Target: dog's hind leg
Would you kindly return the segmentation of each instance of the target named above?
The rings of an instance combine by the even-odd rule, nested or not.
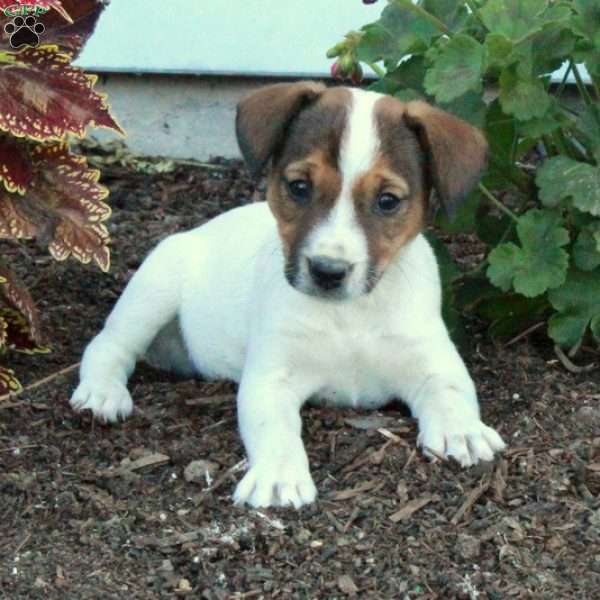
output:
[[[198,372],[191,359],[186,345],[181,332],[179,320],[177,317],[163,327],[154,339],[143,357],[144,361],[153,367],[159,369],[173,372],[179,375],[186,376],[193,376]]]
[[[71,399],[71,405],[77,410],[90,409],[95,416],[108,421],[115,421],[130,414],[133,408],[132,400],[125,385],[138,359],[142,357],[158,334],[176,318],[179,309],[182,283],[185,271],[185,260],[189,255],[186,234],[177,234],[166,239],[150,254],[133,277],[107,319],[104,328],[89,344],[84,353],[80,370],[80,382]]]

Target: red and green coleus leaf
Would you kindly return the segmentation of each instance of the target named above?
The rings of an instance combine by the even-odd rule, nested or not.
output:
[[[110,266],[109,234],[103,222],[111,215],[110,207],[102,201],[108,196],[108,190],[98,182],[99,171],[88,168],[85,158],[71,154],[66,143],[52,144],[28,144],[27,148],[34,174],[26,194],[22,196],[0,189],[0,238],[36,238],[48,243],[49,252],[58,260],[64,260],[71,255],[83,263],[96,262],[105,272]]]
[[[36,342],[32,334],[30,326],[24,315],[19,311],[12,307],[0,307],[0,321],[5,329],[5,338],[4,345],[7,349],[26,354],[33,354],[46,353],[50,352],[50,348]]]
[[[15,378],[13,370],[0,366],[0,395],[5,396],[12,393],[17,393],[21,391],[22,387],[19,381]]]
[[[24,137],[39,141],[61,140],[68,132],[83,137],[88,126],[106,127],[124,133],[111,115],[104,95],[95,92],[93,88],[97,80],[96,76],[87,74],[80,69],[70,65],[70,56],[60,52],[53,46],[43,46],[38,48],[28,48],[13,55],[14,62],[0,64],[0,129],[17,137]]]
[[[19,140],[5,136],[0,136],[0,181],[9,192],[14,192],[23,195],[31,182],[33,177],[33,171],[26,152],[21,148],[22,144]]]
[[[106,6],[104,2],[97,0],[62,0],[62,5],[73,21],[68,22],[58,13],[53,11],[43,16],[41,20],[45,27],[45,31],[42,37],[43,44],[58,46],[60,51],[70,55],[72,60],[76,58],[95,29],[100,15]]]
[[[41,346],[42,340],[39,322],[39,314],[32,297],[29,292],[19,281],[16,275],[4,264],[0,263],[0,308],[4,309],[8,307],[17,311],[22,317],[23,321],[26,325],[32,342]],[[9,344],[11,328],[7,322],[7,329]]]

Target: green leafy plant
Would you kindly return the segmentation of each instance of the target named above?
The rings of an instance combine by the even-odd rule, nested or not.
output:
[[[453,296],[461,309],[469,308],[490,319],[495,335],[516,334],[535,323],[548,323],[548,335],[558,345],[576,350],[586,335],[600,342],[600,2],[593,0],[388,0],[379,19],[352,33],[328,52],[329,58],[337,57],[336,75],[347,76],[358,72],[354,64],[367,64],[380,78],[370,88],[405,100],[426,99],[485,130],[490,146],[490,164],[481,184],[459,210],[454,222],[438,214],[436,223],[445,231],[475,233],[487,247],[484,261],[475,268],[452,278]],[[553,84],[551,74],[563,67],[562,81]],[[574,102],[571,87],[579,96]],[[586,84],[584,67],[590,79]]]
[[[71,64],[93,31],[98,18],[107,3],[94,0],[49,0],[24,3],[14,0],[0,0],[0,10],[26,4],[53,9],[42,16],[44,28],[42,45],[15,50],[10,43],[10,31],[2,30],[0,41],[0,238],[7,240],[35,239],[46,246],[55,260],[64,260],[71,256],[84,263],[95,261],[103,271],[110,267],[109,236],[104,221],[110,216],[110,207],[103,202],[109,191],[98,183],[99,172],[87,167],[86,158],[70,153],[68,136],[83,137],[89,125],[106,127],[122,132],[111,115],[105,97],[93,90],[96,78]],[[29,353],[48,352],[40,329],[38,312],[31,296],[8,266],[0,258],[0,353],[10,350]],[[19,391],[20,385],[11,369],[0,367],[0,394]]]

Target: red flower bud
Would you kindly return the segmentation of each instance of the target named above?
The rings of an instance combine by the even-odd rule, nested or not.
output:
[[[363,70],[360,64],[356,64],[354,69],[350,77],[351,80],[354,85],[358,85],[363,79],[364,75]]]
[[[336,63],[333,63],[330,70],[331,76],[332,78],[337,79],[341,79],[340,71],[338,62],[334,62]]]

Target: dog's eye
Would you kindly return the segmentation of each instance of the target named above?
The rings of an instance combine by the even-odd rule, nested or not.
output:
[[[299,179],[298,180],[286,181],[286,184],[289,194],[294,201],[299,204],[307,204],[310,200],[312,193],[312,187],[309,181]]]
[[[374,211],[379,214],[386,216],[394,214],[399,210],[403,203],[402,199],[390,193],[386,192],[379,195],[376,200],[374,206]]]

